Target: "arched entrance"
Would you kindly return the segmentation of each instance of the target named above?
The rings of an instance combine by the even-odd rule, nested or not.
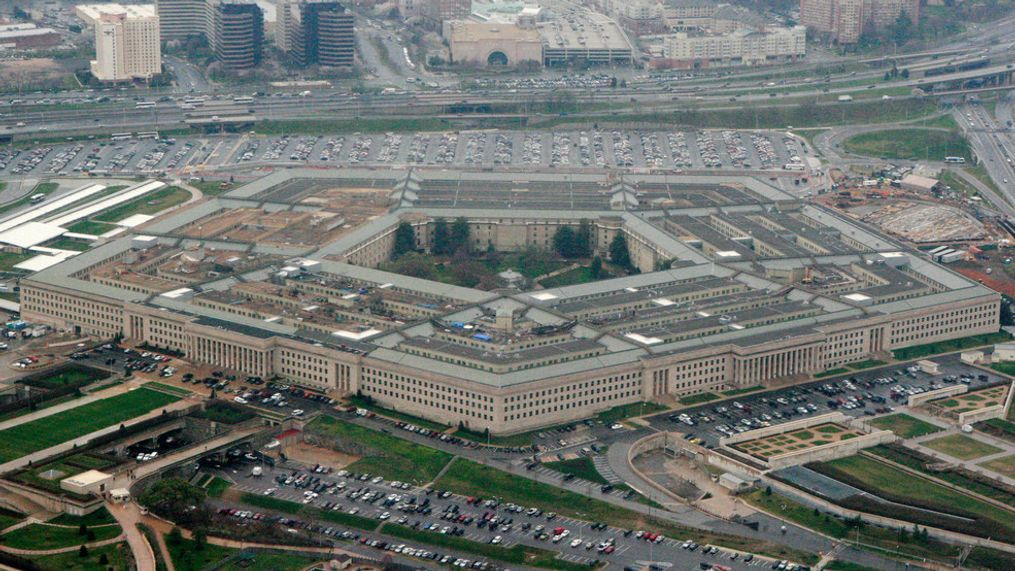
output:
[[[487,60],[487,64],[490,66],[504,66],[508,65],[508,57],[503,52],[498,50],[490,53]]]

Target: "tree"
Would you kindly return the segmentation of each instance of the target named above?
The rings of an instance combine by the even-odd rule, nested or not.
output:
[[[609,250],[611,262],[626,269],[631,269],[631,262],[630,255],[626,238],[622,233],[617,233],[611,242]]]
[[[452,252],[449,239],[449,230],[446,220],[442,218],[437,218],[434,223],[431,247],[431,252],[435,255],[446,255]]]
[[[771,496],[772,494],[772,489],[770,485],[768,486],[766,486],[764,493],[767,496]]]
[[[190,484],[184,480],[176,478],[169,478],[158,481],[139,496],[139,503],[162,517],[178,522],[196,507],[203,504],[205,497],[204,490]]]
[[[88,549],[85,545],[81,545],[78,552],[78,556],[82,558],[86,558],[89,554],[89,550]]]
[[[204,549],[207,542],[207,533],[204,527],[199,527],[194,530],[193,535],[193,539],[195,543],[195,549],[200,551]]]
[[[414,228],[408,222],[402,221],[397,227],[394,234],[394,243],[391,258],[393,261],[401,256],[414,250],[416,245],[416,241]]]
[[[576,247],[578,252],[578,256],[583,257],[587,257],[592,254],[593,244],[593,231],[591,223],[586,219],[581,219],[576,235]]]
[[[556,231],[553,237],[553,246],[556,253],[563,258],[573,258],[578,257],[577,250],[577,236],[574,230],[569,226],[559,226]]]
[[[463,217],[458,217],[452,224],[450,230],[450,245],[451,249],[448,253],[453,254],[462,251],[468,252],[470,249],[470,228],[467,220]]]
[[[427,257],[417,252],[411,252],[402,256],[397,260],[391,263],[390,268],[393,272],[403,275],[425,279],[432,279],[434,271],[432,261]]]
[[[180,545],[183,539],[181,530],[178,527],[174,526],[169,533],[166,540],[168,544],[173,545]]]
[[[899,15],[889,29],[891,39],[899,46],[906,44],[909,40],[913,38],[914,32],[914,27],[912,19],[907,12],[903,11]]]
[[[909,79],[910,73],[908,69],[904,68],[900,73],[901,78],[905,79]]]
[[[593,279],[600,279],[603,274],[603,267],[602,260],[599,256],[593,257],[590,267],[590,273]]]
[[[108,556],[106,553],[102,553],[100,556],[98,561],[100,565],[105,566],[109,564],[109,561]]]
[[[86,525],[84,524],[80,524],[78,530],[78,535],[84,536],[88,533],[88,529]]]

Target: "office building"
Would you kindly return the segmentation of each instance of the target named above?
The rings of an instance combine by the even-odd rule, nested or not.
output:
[[[291,58],[296,65],[303,66],[315,64],[331,67],[352,67],[354,62],[355,43],[353,14],[341,4],[333,0],[289,0],[279,4],[275,39],[277,47]]]
[[[679,32],[666,37],[663,43],[663,59],[669,67],[690,68],[749,65],[762,65],[795,60],[806,55],[806,28],[801,25],[791,28],[770,28],[762,31],[747,29],[740,29],[726,34],[714,34]]]
[[[471,0],[417,0],[418,5],[416,8],[423,19],[433,27],[440,30],[444,22],[454,20],[464,20],[469,18],[472,10],[472,4]]]
[[[206,28],[206,0],[155,0],[156,11],[159,17],[161,38],[165,41],[177,41],[184,40],[190,37],[203,35]]]
[[[447,424],[506,435],[585,418],[619,405],[764,384],[802,382],[823,371],[886,356],[894,349],[998,331],[1000,294],[938,264],[924,254],[819,205],[802,201],[759,178],[743,175],[714,176],[628,175],[619,184],[608,174],[572,175],[550,171],[514,173],[366,169],[280,170],[229,192],[175,211],[145,226],[153,235],[126,234],[21,279],[21,315],[26,320],[101,339],[122,335],[130,346],[144,343],[182,353],[187,360],[262,378],[274,377],[336,397],[362,393],[382,406]],[[603,281],[527,291],[484,291],[395,274],[376,268],[391,257],[395,230],[403,220],[413,225],[417,249],[430,250],[436,219],[465,218],[474,247],[508,252],[551,247],[557,228],[588,226],[593,250],[604,257],[614,236],[625,236],[637,274]],[[342,206],[365,187],[384,190],[374,209],[350,210]],[[524,193],[525,207],[503,209],[500,200]],[[301,207],[277,210],[282,202]]]
[[[209,0],[207,14],[206,33],[210,47],[218,62],[227,70],[242,70],[256,67],[261,61],[264,40],[264,21],[262,9],[255,2],[244,0]]]
[[[87,25],[94,28],[96,57],[91,63],[91,73],[101,81],[124,81],[136,79],[148,79],[161,73],[161,47],[159,18],[154,5],[89,4],[76,6],[75,12]]]

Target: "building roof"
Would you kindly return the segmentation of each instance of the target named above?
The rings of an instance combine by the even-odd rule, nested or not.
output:
[[[540,34],[534,29],[521,27],[515,24],[498,22],[494,23],[462,21],[450,21],[451,38],[452,42],[483,42],[503,40],[536,42],[540,41]]]
[[[123,15],[130,19],[148,19],[157,17],[157,12],[155,4],[136,4],[124,5],[117,3],[104,3],[102,4],[84,4],[75,6],[75,13],[80,18],[88,25],[93,26],[103,15]]]

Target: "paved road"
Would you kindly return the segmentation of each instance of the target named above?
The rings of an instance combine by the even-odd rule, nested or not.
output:
[[[106,507],[120,525],[134,559],[137,571],[156,571],[156,561],[153,549],[142,532],[138,529],[136,524],[142,521],[142,516],[136,503],[118,504],[106,502]]]

